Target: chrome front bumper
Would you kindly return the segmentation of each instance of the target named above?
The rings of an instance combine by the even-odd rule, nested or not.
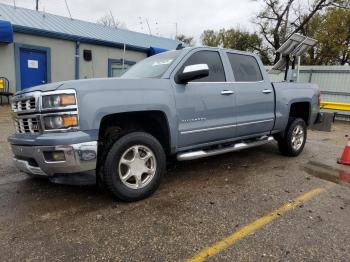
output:
[[[39,176],[53,176],[57,174],[63,174],[82,173],[96,169],[97,155],[97,141],[91,141],[93,142],[88,142],[76,144],[55,146],[29,146],[11,145],[14,156],[15,165],[22,171],[29,174]],[[64,152],[65,157],[65,161],[47,161],[44,156],[44,152],[51,152],[54,151],[59,151]]]

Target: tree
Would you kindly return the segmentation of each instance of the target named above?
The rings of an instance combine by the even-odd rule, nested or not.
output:
[[[208,30],[204,31],[201,37],[202,43],[203,45],[212,46],[220,46],[226,48],[238,50],[254,52],[260,55],[262,59],[265,64],[270,64],[270,63],[266,48],[263,47],[263,42],[261,38],[255,33],[251,33],[241,30],[232,28],[227,30],[226,29],[222,29],[218,31]]]
[[[303,59],[304,64],[331,65],[338,64],[343,65],[350,62],[350,9],[331,8],[323,14],[319,14],[312,18],[306,27],[303,33],[308,36],[316,39],[318,42],[317,46],[309,51],[307,55]]]
[[[201,37],[201,41],[203,45],[208,46],[217,47],[221,45],[221,40],[218,34],[218,33],[213,30],[206,30],[202,33]]]
[[[126,28],[125,24],[114,18],[114,17],[111,12],[110,14],[107,14],[98,19],[97,22],[98,23],[108,27],[117,28]]]
[[[190,46],[194,45],[193,44],[194,37],[188,37],[183,34],[179,34],[181,35],[177,35],[175,38],[180,41],[181,41]]]
[[[349,7],[349,0],[312,0],[312,3],[308,6],[304,6],[301,1],[291,0],[254,0],[257,1],[261,1],[264,6],[263,10],[259,12],[254,22],[258,26],[260,34],[261,34],[268,45],[271,53],[278,49],[289,36],[295,33],[302,32],[313,17],[319,13],[320,11],[330,7],[334,7],[345,8]],[[280,56],[277,52],[274,60],[275,64],[279,60]]]

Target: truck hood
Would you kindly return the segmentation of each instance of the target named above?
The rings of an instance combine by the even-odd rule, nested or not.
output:
[[[36,87],[27,88],[23,90],[16,92],[15,96],[16,95],[18,95],[30,92],[37,91],[43,91],[41,92],[52,91],[56,90],[61,86],[62,86],[64,82],[55,82],[57,83],[52,83],[43,85],[35,86]]]
[[[33,87],[17,92],[16,95],[18,95],[30,92],[37,91],[45,92],[66,89],[73,89],[77,91],[86,91],[90,89],[97,89],[101,90],[108,89],[132,89],[136,87],[139,89],[146,86],[151,88],[150,84],[157,82],[158,83],[164,81],[169,81],[169,79],[153,79],[149,78],[143,79],[135,79],[113,78],[96,78],[94,79],[88,79],[65,81],[52,83]]]

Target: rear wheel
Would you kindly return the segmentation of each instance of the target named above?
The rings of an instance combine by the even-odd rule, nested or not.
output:
[[[121,137],[113,144],[108,153],[104,165],[104,181],[107,188],[112,193],[118,198],[124,201],[135,201],[143,199],[154,193],[159,186],[161,178],[165,171],[165,163],[166,163],[164,150],[158,140],[148,133],[140,132],[133,132]]]
[[[297,156],[302,152],[306,142],[307,134],[307,129],[306,124],[304,120],[300,118],[290,118],[287,127],[283,136],[279,136],[277,139],[280,152],[284,155],[289,156]]]

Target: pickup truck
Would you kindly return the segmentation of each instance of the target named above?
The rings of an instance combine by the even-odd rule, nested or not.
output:
[[[9,138],[16,166],[22,171],[33,176],[44,176],[55,182],[64,177],[77,175],[81,176],[94,174],[98,184],[102,185],[116,197],[124,201],[135,201],[148,197],[157,189],[166,170],[166,158],[174,156],[180,161],[191,160],[240,150],[265,144],[276,139],[281,154],[288,156],[298,156],[303,150],[307,136],[307,127],[319,120],[320,92],[316,85],[300,83],[271,83],[262,63],[258,56],[251,53],[218,48],[192,47],[162,53],[140,61],[119,78],[78,80],[54,83],[33,87],[16,93],[12,103],[14,114],[16,133]]]

